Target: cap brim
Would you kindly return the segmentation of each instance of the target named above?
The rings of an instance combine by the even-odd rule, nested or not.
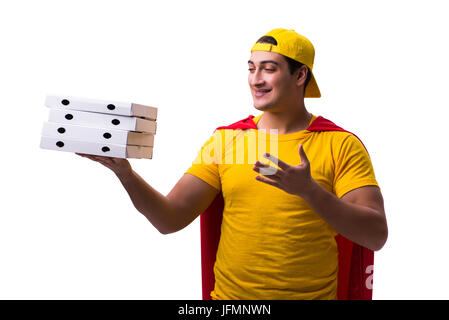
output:
[[[321,94],[314,76],[312,71],[311,73],[311,77],[307,86],[306,87],[304,97],[307,98],[320,98],[321,96]]]

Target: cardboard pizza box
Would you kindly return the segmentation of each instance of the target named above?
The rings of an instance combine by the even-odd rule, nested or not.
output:
[[[90,127],[87,127],[78,125],[66,124],[51,122],[44,122],[42,130],[42,136],[64,139],[83,141],[88,142],[127,145],[154,146],[154,135],[152,134],[121,130]]]
[[[150,120],[157,120],[157,108],[140,104],[123,102],[100,100],[91,99],[66,96],[58,96],[50,95],[46,97],[45,104],[47,107],[62,110],[75,110],[89,112],[112,114],[114,115],[131,116],[143,118]]]
[[[144,146],[122,145],[103,143],[99,143],[80,141],[42,136],[41,139],[40,148],[59,151],[82,153],[101,156],[123,158],[141,158],[152,159],[153,147]]]
[[[143,119],[134,117],[98,113],[70,110],[60,110],[51,108],[49,115],[49,122],[78,125],[90,127],[109,129],[116,129],[120,130],[144,132],[152,134],[156,134],[156,121]]]

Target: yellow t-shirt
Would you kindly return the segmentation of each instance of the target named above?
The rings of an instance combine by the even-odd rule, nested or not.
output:
[[[256,180],[257,173],[252,169],[256,160],[278,167],[262,156],[266,151],[292,166],[301,163],[298,148],[301,143],[311,164],[311,175],[322,187],[340,197],[358,187],[377,184],[369,156],[359,139],[350,133],[336,131],[314,132],[305,130],[288,134],[275,134],[256,129],[238,130],[222,129],[216,131],[203,146],[191,166],[186,172],[203,180],[223,193],[224,207],[221,234],[214,270],[215,276],[215,287],[211,294],[212,299],[252,300],[285,299],[337,299],[338,252],[335,238],[336,231],[312,209],[301,197],[289,194],[280,189]],[[262,114],[253,119],[256,125]],[[317,119],[314,114],[310,123]]]

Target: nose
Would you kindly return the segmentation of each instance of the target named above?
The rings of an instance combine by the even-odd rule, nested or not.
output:
[[[249,74],[250,79],[250,85],[253,86],[257,87],[262,86],[264,85],[265,81],[263,78],[263,75],[261,71],[257,68],[253,71],[255,72]]]

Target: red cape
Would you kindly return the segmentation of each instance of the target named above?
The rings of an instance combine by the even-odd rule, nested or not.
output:
[[[338,287],[337,294],[339,300],[355,299],[368,300],[372,300],[372,279],[374,260],[374,252],[351,241],[338,234],[336,238],[339,255]],[[202,286],[203,300],[211,300],[210,292],[214,289],[215,279],[213,268],[215,263],[220,236],[224,201],[221,191],[208,208],[200,215],[201,241]],[[341,131],[348,132],[323,117],[318,116],[307,129],[309,131]],[[251,115],[246,118],[228,126],[219,127],[215,130],[222,129],[258,129],[253,120],[254,116]]]

